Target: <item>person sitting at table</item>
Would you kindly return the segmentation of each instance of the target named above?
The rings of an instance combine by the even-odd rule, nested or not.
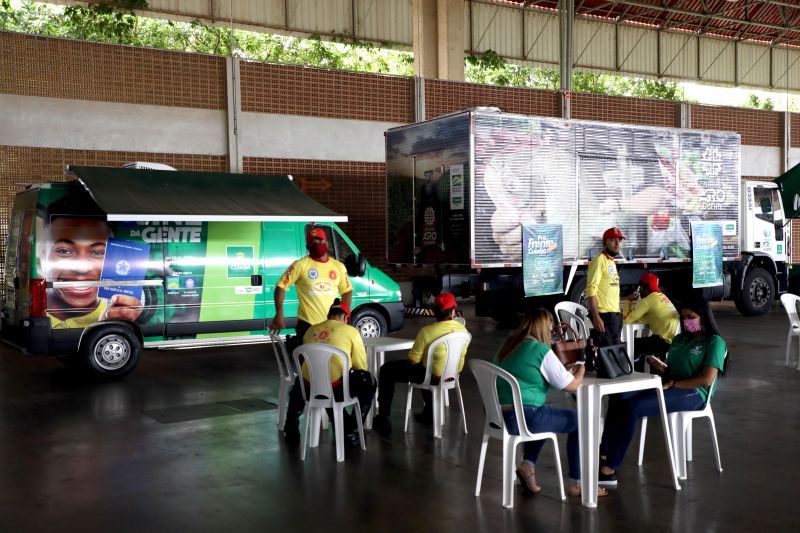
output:
[[[662,375],[665,403],[667,412],[702,410],[711,396],[713,385],[719,373],[724,374],[727,363],[727,347],[719,332],[711,309],[707,301],[698,295],[694,295],[682,306],[681,313],[682,332],[673,339],[665,362],[651,357],[647,359],[653,369]],[[658,396],[652,391],[639,391],[614,395],[610,397],[601,446],[606,458],[600,462],[599,484],[613,486],[617,485],[617,471],[632,440],[640,418],[646,416],[659,416]]]
[[[434,299],[433,310],[436,322],[422,328],[417,335],[406,360],[392,361],[383,364],[380,369],[378,390],[379,404],[378,415],[374,418],[372,427],[382,436],[388,437],[392,431],[390,416],[395,383],[421,383],[425,380],[428,349],[434,341],[447,334],[460,331],[467,332],[465,326],[455,320],[457,303],[453,294],[444,292]],[[445,346],[441,345],[434,351],[431,373],[431,384],[437,384],[444,369]],[[421,390],[425,408],[422,412],[415,414],[415,419],[422,424],[433,424],[432,399],[430,391]],[[460,373],[463,367],[468,345],[465,345],[460,356],[458,370]]]
[[[575,393],[582,384],[585,371],[585,365],[574,365],[569,371],[564,367],[551,348],[553,325],[552,315],[546,309],[537,309],[524,319],[518,330],[508,337],[495,358],[495,364],[512,374],[519,383],[526,425],[529,431],[536,433],[545,432],[566,433],[570,481],[566,491],[571,495],[580,495],[580,461],[577,411],[571,409],[556,408],[545,405],[547,394],[550,388]],[[535,479],[535,464],[545,440],[524,443],[523,459],[516,471],[522,485],[529,493],[539,493],[542,489]],[[519,434],[519,428],[514,409],[512,392],[505,380],[498,379],[497,393],[508,431],[512,434]],[[608,492],[603,488],[598,488],[598,496],[605,496]]]
[[[349,375],[349,393],[358,399],[361,411],[362,423],[371,408],[376,387],[374,378],[368,370],[365,346],[358,330],[349,324],[350,312],[348,305],[336,298],[330,308],[327,315],[328,319],[309,328],[303,339],[303,344],[325,343],[339,349],[349,356],[351,367]],[[290,392],[284,431],[285,440],[290,444],[296,444],[300,442],[299,425],[299,418],[305,406],[299,376]],[[339,359],[333,359],[330,364],[330,377],[332,381],[334,396],[337,401],[342,401],[342,366]],[[360,444],[360,438],[354,413],[345,413],[344,423],[345,442],[352,445]],[[303,362],[301,370],[307,394],[310,388],[310,376],[307,362]],[[334,418],[329,411],[329,418]]]
[[[636,338],[634,342],[634,354],[654,355],[659,358],[663,359],[668,351],[673,338],[677,333],[680,317],[675,307],[668,297],[661,292],[659,286],[659,279],[655,274],[645,273],[640,277],[639,290],[640,298],[624,316],[624,324],[645,323],[654,335],[648,337]],[[644,363],[643,358],[637,356],[637,370],[641,370]]]

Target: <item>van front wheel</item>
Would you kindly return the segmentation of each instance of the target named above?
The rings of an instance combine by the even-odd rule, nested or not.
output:
[[[351,321],[352,325],[357,329],[363,338],[376,338],[385,335],[387,331],[386,321],[379,311],[369,308],[365,308],[356,311],[353,315]]]
[[[136,336],[130,329],[123,326],[94,327],[81,343],[81,356],[86,367],[94,374],[104,378],[118,379],[127,375],[137,366],[141,349],[141,344]]]

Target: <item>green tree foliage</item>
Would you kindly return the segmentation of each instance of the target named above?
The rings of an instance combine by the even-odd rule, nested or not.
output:
[[[770,111],[774,110],[774,101],[770,98],[766,98],[762,101],[759,96],[754,93],[750,93],[748,99],[743,105],[743,107],[751,108],[756,109],[761,109]]]

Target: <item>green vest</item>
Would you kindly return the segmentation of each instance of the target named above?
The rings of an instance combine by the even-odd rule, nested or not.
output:
[[[550,385],[541,373],[541,366],[546,355],[550,351],[550,347],[538,341],[531,339],[526,339],[500,363],[495,362],[501,368],[512,374],[519,383],[523,405],[530,405],[538,407],[544,405]],[[513,404],[513,395],[510,387],[504,379],[498,377],[497,391],[500,404]]]

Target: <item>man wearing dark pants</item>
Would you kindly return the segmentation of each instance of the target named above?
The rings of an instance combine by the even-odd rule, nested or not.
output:
[[[379,386],[379,412],[373,421],[373,427],[381,436],[389,436],[391,432],[390,415],[395,383],[422,383],[426,374],[426,362],[429,348],[434,341],[449,333],[467,330],[463,325],[455,320],[457,303],[454,296],[449,293],[442,293],[435,298],[433,309],[437,322],[424,327],[420,330],[406,360],[386,362],[380,369]],[[441,346],[435,350],[431,371],[431,384],[437,384],[444,369],[445,347]],[[422,393],[425,406],[423,411],[414,415],[417,422],[430,424],[433,420],[431,393],[423,389]],[[460,356],[459,373],[462,369],[467,348],[466,344]]]
[[[590,315],[594,328],[591,334],[595,346],[599,347],[620,344],[623,321],[620,309],[620,284],[616,264],[614,260],[619,254],[622,242],[625,238],[620,228],[612,227],[605,231],[603,235],[603,251],[594,258],[589,264],[585,294],[587,298]]]

